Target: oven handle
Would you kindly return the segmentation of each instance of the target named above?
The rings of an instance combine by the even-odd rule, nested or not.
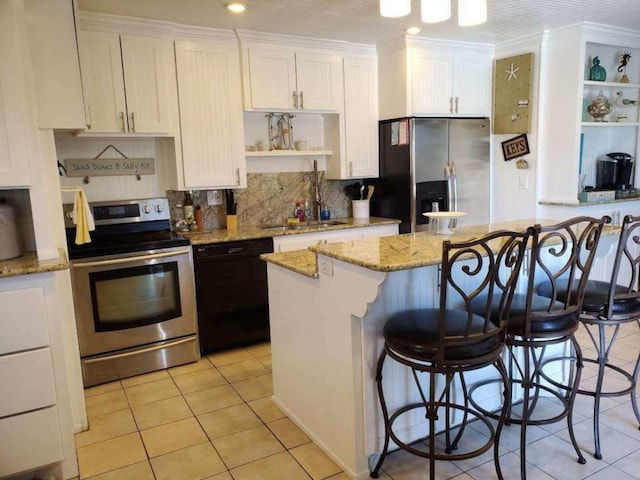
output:
[[[136,355],[143,353],[147,353],[186,343],[193,342],[196,340],[196,336],[192,336],[171,342],[164,342],[161,344],[146,348],[128,352],[98,357],[100,358],[84,359],[82,361],[86,364],[100,363],[101,362],[124,358]]]
[[[185,254],[189,253],[189,249],[183,249],[181,250],[152,254],[141,256],[129,257],[117,259],[89,262],[73,263],[74,268],[81,267],[85,268],[90,267],[106,266],[127,263],[138,261],[144,261],[153,259]]]

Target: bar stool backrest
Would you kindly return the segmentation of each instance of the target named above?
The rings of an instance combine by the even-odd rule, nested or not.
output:
[[[447,346],[457,346],[472,342],[478,342],[503,330],[524,256],[529,237],[534,230],[531,226],[526,232],[497,231],[466,242],[453,243],[449,241],[443,242],[442,269],[440,296],[440,314],[439,318],[440,354],[444,359],[444,351]],[[467,318],[466,328],[455,336],[446,336],[446,329],[444,324],[448,298],[454,291],[464,305],[460,310],[466,310]],[[487,299],[482,331],[478,331],[477,325],[472,329],[473,314],[471,304],[474,299],[485,294]],[[495,295],[499,295],[499,312],[492,322],[491,308]]]
[[[599,219],[585,216],[579,216],[560,223],[548,226],[535,225],[536,232],[532,236],[532,245],[530,250],[529,273],[525,311],[525,319],[521,334],[525,339],[531,336],[531,323],[535,321],[552,321],[563,318],[574,318],[577,325],[582,307],[586,285],[604,225],[612,220],[607,215]],[[536,305],[533,309],[533,300],[536,285],[550,281],[552,294],[549,298],[536,296]],[[566,298],[559,298],[558,294],[562,291],[566,284]],[[563,332],[553,331],[547,336],[556,336]],[[546,336],[538,332],[537,336]]]
[[[612,318],[614,304],[632,301],[640,297],[638,288],[640,261],[640,216],[636,216],[626,215],[623,220],[614,262],[608,296],[608,301],[605,307],[605,312],[606,318]],[[634,312],[633,316],[638,316]]]

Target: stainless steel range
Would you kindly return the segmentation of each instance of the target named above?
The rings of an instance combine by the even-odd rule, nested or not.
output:
[[[75,245],[75,229],[71,220],[72,204],[63,204],[71,270],[74,302],[84,382],[85,387],[194,361],[199,358],[193,269],[189,241],[170,230],[169,204],[166,198],[90,203],[97,229],[91,233],[92,243]]]

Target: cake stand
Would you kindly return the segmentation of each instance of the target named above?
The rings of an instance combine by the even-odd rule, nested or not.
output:
[[[437,224],[437,229],[435,233],[444,235],[448,235],[454,233],[449,227],[449,220],[461,217],[466,215],[466,212],[452,211],[442,211],[438,212],[426,212],[421,215],[428,217],[432,220],[436,220]]]

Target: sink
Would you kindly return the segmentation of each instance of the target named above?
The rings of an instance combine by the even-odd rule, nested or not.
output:
[[[267,226],[261,228],[272,231],[302,230],[308,230],[312,229],[316,230],[338,225],[346,225],[347,222],[336,220],[325,220],[323,221],[313,221],[298,223],[290,223],[281,225]]]

